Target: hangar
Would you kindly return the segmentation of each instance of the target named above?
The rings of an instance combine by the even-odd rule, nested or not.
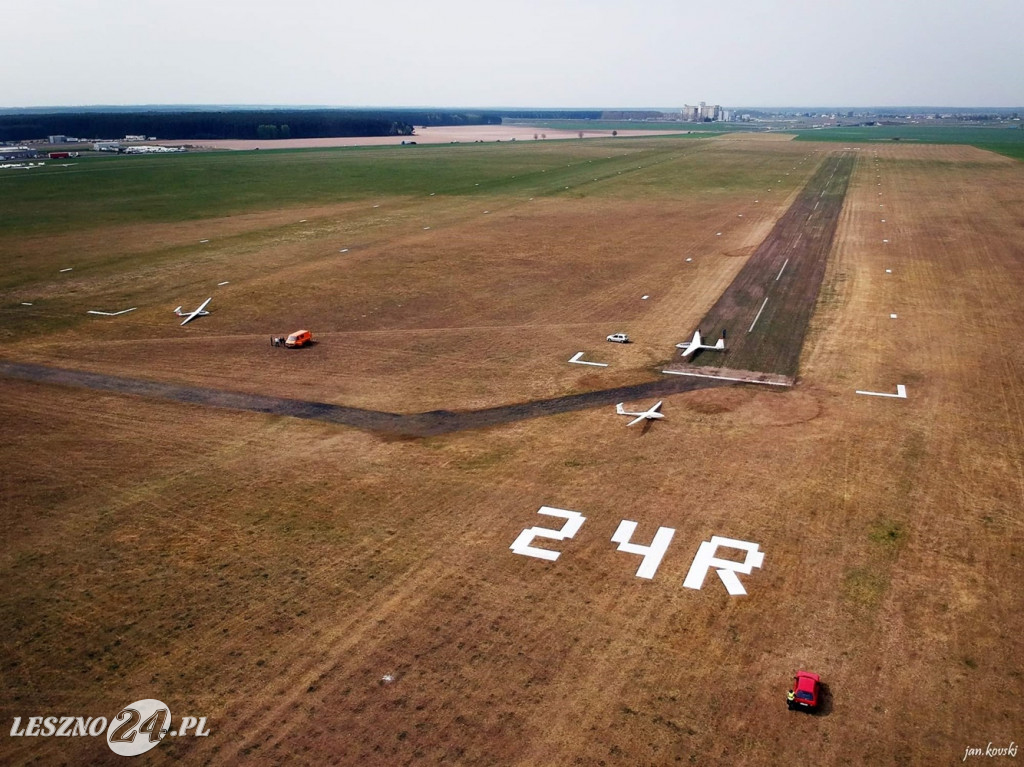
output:
[[[18,160],[35,159],[38,155],[38,150],[24,146],[0,146],[0,160]]]

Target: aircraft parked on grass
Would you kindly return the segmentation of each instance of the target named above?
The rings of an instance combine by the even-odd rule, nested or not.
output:
[[[180,306],[175,309],[174,313],[179,316],[184,316],[186,317],[181,324],[183,326],[192,320],[199,316],[205,316],[210,313],[204,309],[212,299],[212,297],[210,297],[200,305],[197,309],[192,312],[187,314],[182,312],[182,307]]]
[[[624,403],[620,403],[616,405],[616,412],[620,415],[636,416],[637,417],[626,425],[631,426],[645,420],[653,420],[666,418],[663,414],[658,411],[662,404],[661,400],[648,410],[641,412],[635,412],[625,411],[623,407]]]
[[[686,357],[699,350],[712,350],[725,351],[725,330],[717,342],[713,345],[704,344],[698,328],[689,342],[677,344],[676,347],[683,349],[682,356]]]

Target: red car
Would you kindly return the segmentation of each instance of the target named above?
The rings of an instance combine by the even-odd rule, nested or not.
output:
[[[817,709],[820,701],[820,675],[811,672],[798,671],[796,675],[793,689],[789,691],[787,698],[788,708],[792,710],[804,710],[813,711]]]

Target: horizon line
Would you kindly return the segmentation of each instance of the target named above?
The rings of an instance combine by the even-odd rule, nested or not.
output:
[[[682,110],[682,106],[663,107],[647,106],[529,106],[503,105],[350,105],[210,102],[142,102],[136,103],[46,104],[10,106],[0,105],[0,111],[12,111],[58,109],[64,110],[85,109],[195,108],[210,109],[227,107],[237,109],[341,109],[364,110],[474,110],[497,111],[624,111],[659,111],[665,113]],[[1024,110],[1024,105],[997,106],[993,105],[877,104],[860,105],[842,104],[805,104],[755,105],[743,104],[735,106],[720,103],[704,102],[729,109],[774,110],[801,110],[818,109],[841,110],[921,110],[925,111],[946,110],[999,110],[1003,111]]]

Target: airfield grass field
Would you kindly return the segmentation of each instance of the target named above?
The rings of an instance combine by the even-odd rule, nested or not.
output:
[[[165,701],[174,716],[207,716],[211,736],[166,739],[140,763],[404,765],[961,764],[965,749],[1022,739],[1024,431],[1024,164],[971,146],[823,144],[734,136],[114,158],[0,176],[0,242],[8,267],[0,279],[0,359],[405,413],[483,408],[655,380],[822,165],[838,151],[856,155],[794,387],[730,386],[665,396],[665,420],[632,428],[608,406],[423,439],[0,377],[0,472],[2,720],[47,715],[108,716],[144,697]],[[731,597],[712,570],[699,591],[681,586],[700,543],[715,535],[758,543],[765,563],[741,579],[748,595]],[[117,763],[102,738],[13,738],[3,733],[3,763]],[[534,543],[563,553],[552,563],[508,550],[522,529],[562,524],[537,512],[543,505],[578,511],[587,519],[573,539]],[[635,577],[641,559],[610,542],[621,520],[638,521],[634,542],[648,544],[660,526],[676,533],[653,580]],[[818,671],[829,689],[819,715],[787,712],[784,698],[794,671]],[[320,343],[302,352],[270,347],[269,337],[309,326]],[[180,328],[173,307],[194,308],[209,295],[211,314]],[[892,393],[905,384],[907,399],[855,395],[855,389]],[[609,368],[568,364],[577,351]],[[635,343],[605,343],[618,330]],[[137,309],[111,318],[87,312]]]
[[[993,125],[917,125],[839,126],[832,128],[794,131],[797,140],[820,142],[914,143],[970,145],[1024,161],[1024,130],[1019,123],[1007,126],[1004,122]]]

